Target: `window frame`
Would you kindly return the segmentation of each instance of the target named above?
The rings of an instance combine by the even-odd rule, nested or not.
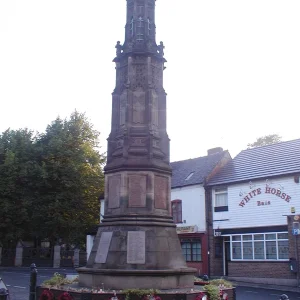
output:
[[[289,248],[289,243],[288,232],[264,232],[262,233],[251,233],[239,234],[225,235],[230,237],[230,245],[231,261],[248,261],[257,262],[262,261],[266,262],[275,261],[289,261],[289,250],[286,254],[286,258],[280,258],[281,252],[280,254],[280,249],[287,247]],[[262,253],[255,253],[255,243],[263,243],[263,254],[263,258],[255,258],[256,254],[261,255]],[[244,258],[244,253],[245,249],[244,244],[250,244],[251,242],[252,258]],[[268,255],[274,255],[275,253],[268,253],[268,249],[274,248],[274,242],[275,244],[276,258],[272,257],[268,259]],[[240,258],[233,258],[236,256],[235,249],[240,249]],[[281,238],[277,237],[281,234],[287,234],[286,238]],[[275,235],[275,238],[267,238],[267,235]],[[251,239],[247,240],[245,236],[251,236]],[[263,237],[259,239],[254,238],[262,235]],[[285,245],[283,245],[282,242],[288,243]],[[269,247],[271,248],[267,248],[268,244],[270,244]],[[239,238],[239,240],[236,239]]]
[[[203,261],[202,250],[202,243],[201,239],[190,239],[182,238],[180,240],[182,251],[183,256],[186,262],[201,262]],[[187,249],[191,251],[190,252],[189,254],[190,260],[187,259],[188,254],[184,252],[183,244],[184,246],[185,244],[191,246]],[[200,248],[200,253],[194,253],[195,249],[193,246],[197,245],[201,246],[198,248],[197,246],[196,250]],[[199,260],[198,258],[195,259],[193,258],[198,256],[200,256]]]
[[[217,187],[219,188],[214,188],[214,212],[219,212],[228,211],[228,187]],[[222,194],[226,194],[227,196],[227,205],[219,206],[216,205],[216,201],[217,199],[216,195],[220,195]]]
[[[175,224],[181,224],[183,223],[182,218],[182,200],[178,199],[176,199],[171,201],[171,212],[173,220]],[[176,207],[176,218],[174,218],[175,213],[174,215],[173,205],[177,206]],[[178,207],[180,208],[178,211]]]

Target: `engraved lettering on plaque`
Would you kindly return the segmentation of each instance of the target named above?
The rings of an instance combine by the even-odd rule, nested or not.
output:
[[[127,245],[127,263],[130,264],[145,264],[145,232],[143,231],[130,231],[128,232]]]
[[[146,175],[130,175],[129,178],[129,207],[145,207],[146,205],[146,183],[147,179]]]
[[[103,232],[101,235],[101,236],[95,259],[95,263],[106,263],[108,253],[112,237],[113,233],[114,232]]]
[[[155,208],[160,209],[167,209],[168,193],[169,192],[168,189],[169,181],[168,177],[159,176],[155,176],[154,183],[154,190]]]
[[[120,207],[120,198],[121,180],[121,175],[115,175],[110,177],[109,176],[108,199],[108,208],[116,208]]]
[[[133,93],[133,123],[144,123],[145,119],[145,94],[143,91],[139,90],[138,90]]]

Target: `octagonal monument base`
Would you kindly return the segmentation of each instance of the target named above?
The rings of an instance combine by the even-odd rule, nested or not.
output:
[[[194,287],[194,276],[197,270],[193,268],[188,268],[182,254],[181,246],[176,231],[176,227],[172,220],[172,217],[164,216],[155,216],[139,215],[137,216],[128,215],[116,217],[112,216],[104,218],[103,223],[99,225],[98,231],[94,241],[93,247],[86,266],[77,269],[79,276],[79,284],[88,287],[101,287],[103,283],[106,289],[125,289],[134,288],[145,289],[149,288],[160,289],[167,289],[190,288]]]
[[[149,289],[153,288],[161,290],[180,288],[190,288],[194,286],[194,276],[195,270],[191,268],[187,268],[180,270],[176,269],[172,270],[105,270],[93,269],[84,267],[78,269],[80,280],[80,285],[88,287],[101,287],[103,284],[105,288],[118,290],[123,289],[139,288],[140,289]]]

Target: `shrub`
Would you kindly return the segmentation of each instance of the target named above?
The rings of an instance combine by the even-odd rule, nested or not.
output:
[[[140,298],[147,297],[149,295],[154,295],[158,293],[160,291],[156,289],[126,289],[128,290],[124,290],[124,292],[126,296],[125,300],[129,300],[137,296]]]
[[[219,300],[220,298],[219,294],[219,290],[218,286],[209,284],[209,285],[204,286],[203,290],[205,290],[208,294],[210,300]]]
[[[222,285],[226,288],[230,288],[232,287],[232,283],[224,279],[213,279],[215,280],[211,280],[210,283],[212,285],[218,286],[218,288],[221,284]]]
[[[72,283],[74,281],[66,279],[64,276],[56,272],[57,273],[54,273],[53,277],[47,280],[42,283],[42,287],[57,287],[63,285]]]

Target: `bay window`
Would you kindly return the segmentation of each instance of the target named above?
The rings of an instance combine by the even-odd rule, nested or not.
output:
[[[231,244],[232,260],[272,260],[288,260],[289,256],[288,236],[288,232],[283,232],[279,233],[268,233],[250,234],[232,235],[230,236]]]

